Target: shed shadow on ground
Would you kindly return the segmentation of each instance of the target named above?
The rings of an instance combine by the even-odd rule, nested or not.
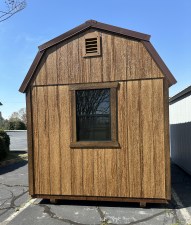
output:
[[[65,205],[86,206],[103,207],[108,207],[129,208],[141,208],[139,203],[123,202],[117,202],[99,201],[84,201],[66,200],[59,200],[57,204],[60,205]],[[173,209],[175,208],[172,203],[166,204],[158,204],[148,203],[146,207],[147,209],[154,208],[169,209]],[[39,204],[53,205],[52,204],[49,200],[44,199],[42,200],[41,200]]]
[[[9,165],[2,167],[0,167],[0,175],[4,175],[3,174],[11,172],[21,167],[25,166],[25,165],[29,162],[24,160],[19,162],[18,162],[14,164]]]
[[[181,204],[174,203],[176,204],[176,208],[184,208],[191,207],[191,176],[178,166],[176,164],[172,163],[171,164],[171,176],[172,190],[173,188],[172,193],[174,190],[180,200],[180,201]]]
[[[58,205],[65,205],[70,206],[68,205],[79,206],[87,206],[102,207],[127,208],[141,208],[139,204],[139,203],[121,202],[115,202],[97,201],[98,202],[92,201],[83,201],[65,200],[59,200],[57,204]],[[177,203],[173,200],[166,204],[159,204],[149,203],[146,205],[146,209],[167,209],[178,209],[191,206],[191,204],[187,206],[184,205],[183,207],[176,204]],[[49,200],[44,199],[39,202],[39,204],[53,205],[52,204]]]
[[[26,154],[27,152],[27,150],[12,150],[11,153],[22,154]]]

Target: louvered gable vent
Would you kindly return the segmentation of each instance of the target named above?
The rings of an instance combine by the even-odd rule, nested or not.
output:
[[[97,46],[97,38],[89,38],[85,39],[86,50],[86,54],[91,53],[97,53],[97,49],[98,51]]]
[[[85,34],[84,41],[84,53],[83,55],[84,57],[97,56],[101,54],[100,43],[100,37],[98,33],[99,32],[92,32],[94,33],[90,33],[86,35]]]

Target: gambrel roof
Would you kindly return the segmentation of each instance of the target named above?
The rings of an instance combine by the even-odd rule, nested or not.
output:
[[[21,92],[26,92],[28,87],[29,86],[35,72],[46,50],[57,44],[65,41],[71,38],[76,35],[84,32],[92,28],[101,31],[106,31],[110,33],[119,35],[124,37],[128,37],[137,40],[141,42],[147,50],[162,72],[167,79],[170,86],[176,83],[176,80],[163,61],[153,46],[150,42],[150,35],[145,34],[126,29],[106,24],[102,23],[93,20],[89,20],[77,27],[43,44],[39,46],[39,50],[26,76],[19,90]]]

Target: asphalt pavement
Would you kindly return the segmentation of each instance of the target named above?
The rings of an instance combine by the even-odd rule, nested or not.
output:
[[[22,161],[20,162],[15,164],[0,168],[0,225],[7,218],[16,211],[29,200],[28,189],[28,174],[27,161]]]
[[[27,131],[25,130],[20,130],[22,131],[16,130],[10,130],[8,131],[7,129],[6,133],[9,135],[10,139],[10,151],[27,151]]]
[[[106,202],[64,201],[59,201],[57,205],[50,204],[48,200],[37,199],[32,202],[28,194],[27,167],[26,162],[21,162],[14,165],[5,167],[0,169],[0,225],[61,225],[71,224],[78,225],[105,225],[109,224],[118,225],[133,225],[137,224],[144,225],[182,225],[191,224],[191,177],[174,164],[172,164],[172,188],[173,196],[172,201],[168,204],[147,204],[147,208],[140,208],[138,203],[110,203]]]

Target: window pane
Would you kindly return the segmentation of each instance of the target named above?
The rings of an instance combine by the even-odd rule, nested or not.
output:
[[[93,90],[84,90],[76,91],[76,111],[77,133],[77,141],[107,141],[111,140],[111,124],[110,101],[110,89],[95,89]]]

